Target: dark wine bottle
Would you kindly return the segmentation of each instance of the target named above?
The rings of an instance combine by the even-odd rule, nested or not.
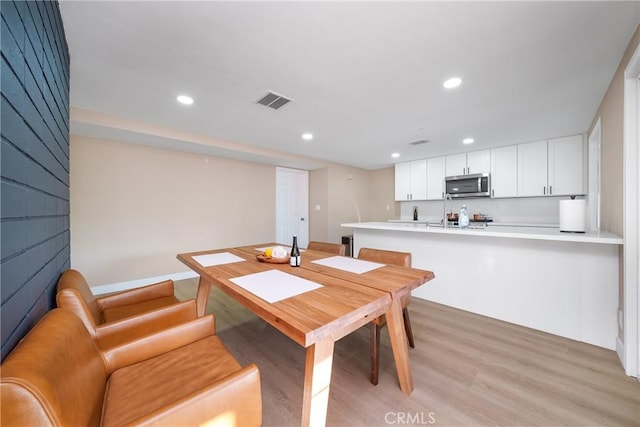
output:
[[[293,237],[293,242],[291,251],[290,264],[293,267],[299,267],[301,262],[299,246],[298,248],[297,236],[295,234]]]

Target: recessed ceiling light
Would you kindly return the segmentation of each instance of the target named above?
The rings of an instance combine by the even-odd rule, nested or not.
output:
[[[313,139],[313,135],[310,133],[305,133],[301,135],[304,140],[309,140]]]
[[[474,141],[474,139],[472,138],[466,138],[462,140],[463,144],[472,144]]]
[[[457,77],[454,77],[447,80],[443,83],[443,86],[447,89],[451,89],[459,86],[462,82],[462,80],[461,79]]]
[[[180,95],[176,97],[177,101],[185,105],[189,105],[193,104],[194,100],[190,96],[184,95]]]
[[[392,153],[391,156],[392,158],[396,158],[400,157],[400,154],[396,152],[397,153]]]

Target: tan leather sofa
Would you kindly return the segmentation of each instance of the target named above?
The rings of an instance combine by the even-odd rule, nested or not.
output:
[[[64,272],[58,282],[56,299],[58,307],[70,310],[80,318],[92,336],[107,345],[114,345],[127,340],[144,336],[195,319],[197,315],[195,300],[180,302],[174,295],[174,283],[170,280],[118,293],[96,298],[82,274],[75,270],[71,269]]]
[[[78,317],[66,309],[53,309],[39,322],[7,357],[1,366],[0,397],[0,423],[3,427],[16,426],[60,426],[187,425],[218,424],[236,426],[260,426],[262,419],[262,409],[259,372],[254,364],[242,368],[215,334],[215,319],[209,315],[106,350],[101,350]]]

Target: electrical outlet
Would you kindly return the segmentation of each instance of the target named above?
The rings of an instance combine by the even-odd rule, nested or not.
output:
[[[317,204],[315,206],[315,211],[321,211],[321,205]]]
[[[390,210],[390,206],[388,205],[386,205],[386,210],[389,211]]]

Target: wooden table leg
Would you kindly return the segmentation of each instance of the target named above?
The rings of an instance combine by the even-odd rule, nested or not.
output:
[[[397,370],[401,390],[408,395],[413,391],[413,380],[409,361],[407,341],[403,325],[403,320],[401,302],[400,296],[394,296],[390,309],[385,314],[392,348]]]
[[[330,338],[324,338],[324,339],[307,348],[306,354],[304,387],[302,417],[301,424],[303,427],[310,426],[325,426],[329,396],[334,346],[334,341]]]
[[[199,280],[198,289],[196,299],[197,316],[200,317],[204,316],[209,296],[211,284],[207,281],[201,276]]]

